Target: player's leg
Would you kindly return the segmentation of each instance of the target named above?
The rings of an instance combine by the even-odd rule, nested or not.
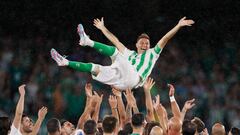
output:
[[[102,54],[110,57],[114,55],[116,50],[116,47],[111,46],[98,42],[92,40],[85,34],[83,26],[80,23],[78,26],[78,31],[80,38],[80,42],[79,44],[83,46],[88,46],[93,47],[97,51]]]
[[[96,75],[100,72],[99,71],[98,65],[91,63],[87,63],[72,61],[70,61],[65,58],[58,53],[55,49],[51,49],[51,55],[53,59],[57,62],[58,66],[67,66],[72,68],[78,71],[83,72],[88,72],[94,74],[92,75]]]

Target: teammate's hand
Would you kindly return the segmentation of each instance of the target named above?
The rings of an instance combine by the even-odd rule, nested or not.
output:
[[[114,109],[112,108],[117,108],[117,100],[115,96],[110,95],[108,100],[111,108]]]
[[[112,89],[113,94],[117,97],[122,97],[122,92],[120,90],[113,88]]]
[[[27,85],[23,84],[22,85],[18,87],[20,96],[24,96],[25,94],[25,86]]]
[[[136,100],[134,96],[133,97],[133,92],[131,92],[131,89],[127,89],[126,92],[125,94],[124,92],[124,95],[126,99],[128,104],[132,107],[136,107],[137,103],[136,105]]]
[[[192,100],[187,100],[185,103],[183,108],[187,111],[188,110],[195,106],[195,102],[194,104],[195,99],[190,99]]]
[[[48,108],[44,106],[40,109],[39,108],[38,114],[38,118],[44,119],[48,111]]]
[[[91,83],[87,83],[85,86],[85,92],[87,97],[91,97],[92,95],[92,87]]]
[[[153,79],[149,77],[148,77],[146,82],[145,82],[143,86],[144,90],[144,92],[150,92],[151,89],[155,83]]]
[[[168,84],[169,90],[169,96],[174,96],[175,90],[174,86],[172,84]]]
[[[180,27],[185,26],[192,26],[193,23],[194,25],[194,21],[190,19],[186,20],[186,17],[184,17],[180,19],[178,23],[178,24]]]
[[[97,18],[96,19],[95,18],[93,22],[94,24],[93,25],[97,28],[101,30],[102,29],[105,27],[104,24],[104,18],[102,16],[101,20]]]

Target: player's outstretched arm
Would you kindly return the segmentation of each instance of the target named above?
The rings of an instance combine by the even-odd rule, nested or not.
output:
[[[181,117],[181,113],[178,105],[176,101],[174,96],[175,90],[174,86],[172,84],[168,84],[169,88],[169,94],[171,105],[172,112],[174,116],[175,117],[180,119]]]
[[[19,91],[20,97],[17,104],[16,108],[15,115],[13,122],[14,127],[17,129],[21,128],[20,127],[22,116],[24,108],[25,91],[25,84],[22,85],[18,87]]]
[[[168,121],[168,117],[165,107],[161,105],[163,104],[160,103],[160,97],[158,94],[155,98],[156,100],[154,101],[153,99],[153,105],[156,113],[159,120],[159,122],[163,130],[164,134],[168,133],[167,132],[168,126],[167,127]]]
[[[195,23],[194,22],[193,20],[189,20],[185,18],[187,17],[183,17],[183,18],[179,20],[178,24],[165,35],[158,41],[158,44],[161,49],[163,49],[167,43],[178,31],[181,27],[188,26],[193,26],[191,25]]]
[[[98,123],[99,115],[99,113],[102,101],[103,97],[103,95],[102,93],[99,97],[99,95],[95,90],[94,92],[94,96],[93,96],[97,102],[93,113],[92,118],[96,123]]]
[[[119,120],[121,128],[122,127],[125,125],[126,117],[126,112],[124,104],[122,98],[122,92],[120,90],[113,88],[112,87],[112,91],[115,96],[116,96],[117,100],[117,102],[118,106],[117,106],[119,113],[119,119],[121,120]]]
[[[192,100],[187,100],[185,103],[183,109],[182,107],[181,116],[181,120],[183,123],[185,115],[187,111],[191,109],[191,108],[195,106],[195,102],[194,104],[195,99],[190,99]]]
[[[130,90],[132,89],[126,89],[126,93],[124,93],[124,95],[127,101],[127,103],[133,110],[133,112],[134,114],[139,113],[139,110],[137,106],[136,100],[134,96],[132,91]]]
[[[154,120],[154,114],[152,101],[151,92],[150,94],[151,89],[155,83],[153,79],[149,77],[143,86],[145,95],[145,100],[147,101],[145,101],[147,112],[146,119],[147,117],[147,122],[155,121]]]
[[[90,114],[92,110],[93,112],[93,108],[91,107],[92,99],[93,101],[92,96],[93,98],[92,91],[92,85],[89,83],[88,82],[85,86],[85,91],[87,98],[85,107],[84,111],[80,117],[78,121],[77,128],[79,129],[83,129],[84,123],[89,119],[91,119]]]
[[[104,24],[104,20],[102,16],[101,20],[97,18],[98,19],[94,19],[93,23],[94,23],[93,25],[97,28],[102,31],[102,32],[108,39],[109,40],[116,46],[119,51],[123,53],[124,49],[126,48],[118,39],[118,38],[107,29]]]
[[[42,123],[45,118],[45,117],[47,113],[47,109],[48,111],[47,107],[41,107],[43,108],[39,109],[38,114],[38,118],[35,124],[34,123],[33,131],[29,134],[32,135],[37,135],[41,126]]]

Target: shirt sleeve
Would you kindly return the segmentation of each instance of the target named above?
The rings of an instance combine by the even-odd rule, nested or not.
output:
[[[153,49],[155,53],[159,55],[162,51],[162,47],[161,49],[158,43]]]
[[[126,48],[125,48],[123,52],[123,56],[128,58],[128,57],[134,53],[134,51],[130,50]]]

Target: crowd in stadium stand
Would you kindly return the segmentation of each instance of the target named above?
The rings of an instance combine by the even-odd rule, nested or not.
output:
[[[61,47],[70,45],[67,41],[62,41],[54,42],[50,40],[44,40],[39,38],[16,40],[11,37],[5,37],[0,39],[1,45],[1,61],[0,73],[1,77],[0,102],[1,120],[14,120],[16,105],[19,99],[19,95],[18,88],[22,83],[26,83],[26,93],[24,107],[24,114],[31,122],[39,118],[38,111],[45,105],[48,109],[48,113],[44,121],[40,134],[46,132],[46,127],[50,128],[49,131],[55,131],[52,126],[57,123],[62,119],[67,119],[56,131],[66,132],[63,125],[73,127],[74,122],[76,128],[83,129],[79,132],[101,132],[105,130],[110,131],[114,129],[116,125],[115,135],[119,129],[119,134],[123,134],[130,133],[129,128],[137,132],[143,132],[147,134],[151,132],[164,132],[169,131],[170,124],[175,116],[170,104],[168,83],[172,83],[175,87],[175,98],[181,109],[183,108],[185,102],[194,98],[194,105],[186,114],[185,119],[178,122],[174,122],[177,131],[188,132],[205,132],[204,128],[199,129],[198,125],[207,127],[209,132],[213,134],[215,127],[217,132],[230,131],[239,133],[238,129],[232,127],[240,127],[239,88],[239,68],[240,50],[234,50],[234,43],[225,43],[224,48],[211,48],[211,46],[204,46],[200,48],[188,50],[181,48],[176,40],[173,41],[161,56],[151,76],[156,82],[151,91],[151,99],[147,103],[146,91],[141,88],[133,90],[134,96],[129,96],[134,98],[139,111],[133,109],[132,116],[126,116],[125,112],[129,106],[129,99],[121,94],[112,93],[110,87],[91,80],[89,74],[79,73],[67,68],[57,68],[54,62],[50,60],[48,48],[40,47],[46,44],[53,47],[56,44]],[[110,60],[95,53],[89,53],[87,49],[77,49],[69,58],[75,60],[94,60],[105,65],[109,64]],[[92,95],[94,99],[98,99],[97,103],[93,103],[94,109],[99,109],[99,112],[88,109],[93,107],[89,107],[89,95],[85,92],[84,88],[88,81],[92,83],[94,91],[98,92]],[[169,119],[166,126],[162,125],[161,120],[165,120],[157,113],[161,113],[161,107],[165,108]],[[104,129],[104,120],[112,121],[111,126],[106,126],[113,129]],[[160,95],[160,104],[157,102],[152,103],[156,95]],[[122,95],[121,102],[125,104],[119,103],[119,95]],[[93,117],[94,112],[100,115]],[[140,123],[147,127],[143,129]],[[79,124],[78,120],[84,121]],[[136,121],[135,125],[130,123]],[[146,104],[153,104],[152,107]],[[92,130],[94,126],[97,130]],[[194,124],[195,119],[198,123]],[[108,95],[116,95],[112,97]],[[20,131],[24,132],[22,128]],[[119,112],[114,114],[115,111]]]

